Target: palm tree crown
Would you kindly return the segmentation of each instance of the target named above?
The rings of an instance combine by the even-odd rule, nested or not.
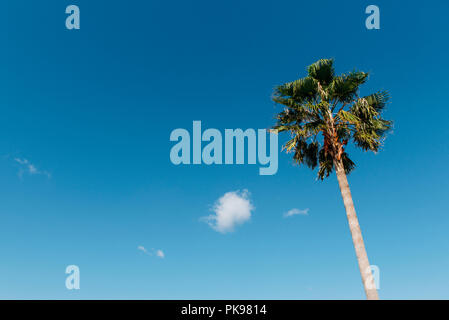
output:
[[[377,152],[382,144],[385,134],[392,126],[392,122],[381,118],[381,114],[389,98],[388,92],[382,91],[363,97],[358,97],[359,87],[367,81],[369,75],[365,72],[355,71],[340,75],[335,75],[333,64],[333,59],[322,59],[308,67],[308,75],[304,78],[275,87],[273,101],[286,107],[277,116],[277,123],[273,128],[279,132],[289,131],[292,137],[283,147],[288,152],[294,152],[294,160],[299,164],[303,163],[312,169],[319,165],[318,178],[322,180],[330,174],[338,163],[342,164],[347,174],[356,166],[345,151],[345,146],[351,141],[365,151]]]

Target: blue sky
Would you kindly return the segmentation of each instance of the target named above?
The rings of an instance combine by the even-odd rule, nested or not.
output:
[[[170,161],[170,132],[177,128],[191,129],[193,120],[201,120],[204,128],[266,128],[272,125],[274,116],[280,109],[269,100],[274,86],[304,76],[306,66],[321,58],[335,57],[337,73],[346,72],[355,68],[372,73],[361,93],[385,89],[393,96],[385,116],[396,122],[382,152],[376,155],[350,150],[358,168],[348,176],[370,261],[381,269],[380,297],[386,299],[449,299],[448,133],[447,81],[449,48],[447,40],[449,5],[446,1],[344,1],[171,1],[26,1],[3,1],[0,6],[1,63],[0,84],[0,298],[77,299],[105,298],[146,299],[363,299],[364,293],[336,177],[321,182],[315,180],[316,173],[293,165],[289,155],[279,154],[279,170],[275,176],[258,176],[258,166],[174,166]],[[227,192],[248,190],[247,196],[254,208],[250,219],[231,233],[221,234],[200,219],[211,214],[215,202]],[[65,6],[76,3],[81,9],[81,30],[65,29]],[[374,3],[381,9],[381,30],[366,30],[364,9]],[[80,266],[81,290],[65,289],[65,267],[72,264]],[[309,212],[284,218],[285,212],[295,208]],[[158,257],[155,250],[163,250],[165,258]],[[137,248],[143,245],[153,256]]]

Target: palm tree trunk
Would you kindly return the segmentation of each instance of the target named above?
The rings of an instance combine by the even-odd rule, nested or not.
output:
[[[372,274],[370,265],[364,244],[358,220],[354,206],[349,186],[342,162],[336,160],[334,163],[341,193],[344,203],[354,246],[364,287],[366,295],[368,300],[377,300],[379,299],[378,295]]]

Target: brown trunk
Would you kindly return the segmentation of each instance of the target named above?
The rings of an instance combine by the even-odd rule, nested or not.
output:
[[[355,250],[366,295],[368,300],[377,300],[379,299],[367,255],[358,220],[354,206],[347,178],[341,160],[334,162],[341,193],[343,199],[349,225]]]

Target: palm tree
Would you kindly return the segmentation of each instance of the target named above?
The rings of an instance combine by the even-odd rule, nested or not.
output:
[[[377,152],[381,146],[386,132],[392,127],[392,122],[381,118],[381,114],[389,98],[388,92],[382,91],[360,98],[358,94],[360,86],[367,81],[368,73],[355,71],[340,75],[335,75],[332,59],[322,59],[308,67],[308,75],[304,78],[278,86],[274,90],[273,101],[284,106],[284,110],[277,115],[277,122],[273,129],[279,132],[286,131],[291,132],[291,138],[282,148],[288,152],[293,152],[293,160],[299,164],[304,164],[313,169],[318,166],[318,179],[325,180],[335,169],[344,204],[362,279],[367,299],[377,300],[378,296],[353,202],[346,175],[356,167],[344,149],[350,140],[363,150]]]

